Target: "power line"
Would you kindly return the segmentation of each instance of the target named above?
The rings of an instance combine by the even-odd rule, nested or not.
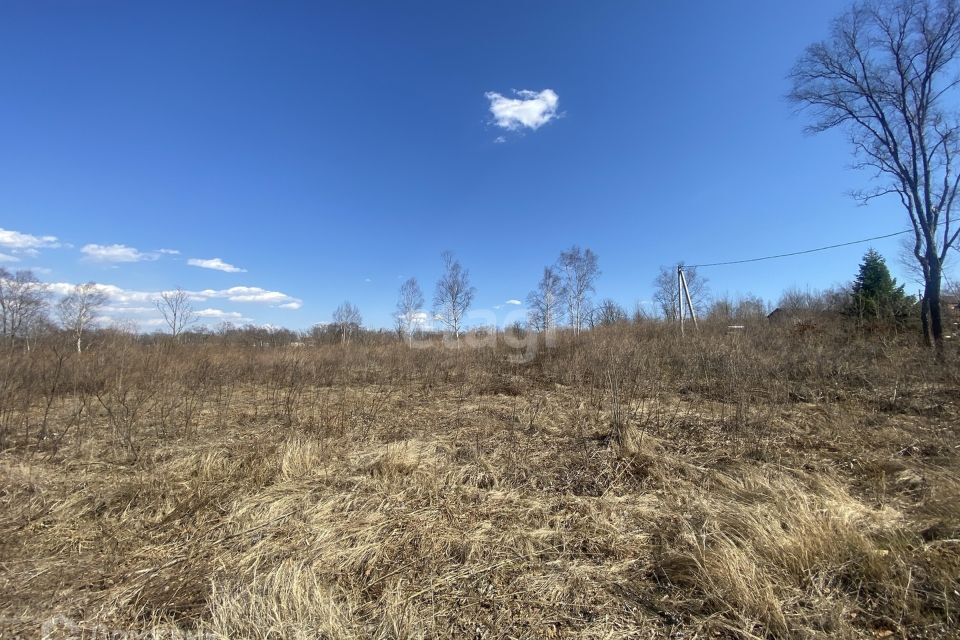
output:
[[[688,268],[698,268],[720,266],[749,263],[768,260],[812,253],[842,247],[888,238],[908,233],[912,233],[914,229],[907,229],[898,232],[847,242],[799,251],[767,256],[754,258],[721,262],[692,265],[683,265]]]

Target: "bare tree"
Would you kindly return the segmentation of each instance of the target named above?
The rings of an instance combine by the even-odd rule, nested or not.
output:
[[[76,285],[72,291],[61,299],[57,306],[57,312],[63,327],[72,333],[75,340],[78,353],[82,351],[82,337],[95,323],[97,311],[107,302],[107,296],[93,281],[84,284]]]
[[[662,266],[654,282],[654,303],[665,320],[676,321],[679,317],[679,308],[678,304],[679,286],[676,267],[670,267]],[[705,315],[709,301],[709,289],[706,278],[700,275],[695,267],[684,267],[684,274],[694,309],[698,315]]]
[[[528,319],[533,328],[540,331],[547,331],[557,328],[562,318],[563,287],[559,276],[553,267],[545,267],[537,289],[529,293],[527,297],[527,304],[529,308]]]
[[[790,74],[793,86],[789,98],[803,108],[812,108],[815,119],[808,131],[820,132],[837,127],[844,127],[859,159],[857,167],[871,170],[882,181],[877,188],[855,194],[863,203],[885,194],[897,194],[913,227],[913,254],[922,271],[924,284],[921,317],[926,342],[942,349],[943,333],[940,297],[944,262],[960,231],[953,218],[953,207],[960,177],[954,163],[960,149],[960,125],[956,113],[957,63],[960,50],[960,8],[955,0],[872,0],[854,5],[835,21],[829,40],[809,46]]]
[[[437,284],[434,297],[434,315],[449,331],[453,333],[458,344],[464,316],[471,304],[476,290],[469,283],[469,272],[463,268],[450,251],[445,251],[442,255],[444,266],[444,272]]]
[[[738,321],[755,321],[764,319],[767,314],[767,305],[763,299],[748,293],[738,299],[734,308],[734,318]]]
[[[557,268],[561,276],[563,296],[567,309],[568,318],[574,330],[575,335],[579,335],[589,316],[590,306],[590,293],[595,292],[594,283],[600,272],[596,254],[588,248],[584,250],[575,245],[568,250],[561,252],[558,262]]]
[[[734,304],[728,297],[715,298],[708,307],[707,311],[704,315],[705,318],[714,322],[727,323],[731,322],[735,316],[735,309]]]
[[[337,307],[333,314],[333,322],[338,328],[341,335],[341,339],[342,343],[346,343],[349,335],[359,328],[362,322],[362,317],[359,309],[348,301],[346,301]]]
[[[628,316],[623,307],[610,298],[607,298],[600,302],[596,309],[591,313],[591,326],[610,326],[627,322]]]
[[[424,304],[424,296],[416,278],[412,277],[404,281],[400,288],[395,317],[397,321],[401,338],[405,336],[412,342],[415,327],[421,310]]]
[[[796,317],[809,316],[827,313],[839,313],[848,309],[851,303],[849,292],[852,288],[853,284],[846,284],[823,290],[804,290],[794,287],[789,288],[782,293],[777,303],[777,308],[788,312]]]
[[[28,336],[34,325],[45,320],[49,293],[47,284],[40,282],[30,270],[19,270],[12,274],[4,268],[0,268],[0,336],[11,339]]]
[[[170,330],[173,337],[177,339],[185,329],[197,321],[197,317],[190,302],[188,293],[179,287],[175,290],[163,292],[155,302],[156,307],[162,315],[165,323]]]

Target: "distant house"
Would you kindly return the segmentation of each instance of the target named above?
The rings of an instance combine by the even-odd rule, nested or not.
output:
[[[810,329],[825,321],[838,318],[841,314],[836,311],[817,308],[793,308],[777,307],[767,315],[768,322],[772,324],[783,325],[787,325],[797,328]]]
[[[812,309],[794,309],[778,307],[767,315],[767,320],[772,323],[793,323],[808,322],[813,319],[836,315],[830,312]]]
[[[777,322],[775,323],[784,322],[793,316],[779,306],[771,312],[767,315],[767,319],[772,322]]]

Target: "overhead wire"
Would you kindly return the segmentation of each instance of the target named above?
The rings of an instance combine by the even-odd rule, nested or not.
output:
[[[749,263],[769,260],[794,256],[812,253],[879,240],[914,232],[912,228],[896,232],[847,242],[840,243],[804,250],[778,254],[745,259],[690,265],[682,265],[686,268],[700,268],[731,265]]]

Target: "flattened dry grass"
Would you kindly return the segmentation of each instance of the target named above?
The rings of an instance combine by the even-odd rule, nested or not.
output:
[[[778,356],[723,344],[710,354],[676,354],[668,343],[637,344],[624,356],[604,343],[560,346],[549,358],[505,373],[484,359],[434,365],[437,377],[397,376],[363,365],[363,380],[343,378],[298,388],[296,402],[265,385],[237,385],[225,412],[210,395],[189,430],[140,432],[137,457],[126,455],[103,416],[92,415],[82,440],[53,452],[23,443],[0,453],[0,629],[4,636],[67,638],[99,630],[203,634],[215,638],[559,638],[670,637],[801,638],[952,637],[960,618],[960,482],[957,478],[957,390],[951,380],[905,382],[902,373],[864,368],[871,387],[837,380],[758,383]],[[688,380],[664,361],[687,356],[701,368]],[[556,357],[577,369],[560,377]],[[802,385],[804,400],[789,396]]]

